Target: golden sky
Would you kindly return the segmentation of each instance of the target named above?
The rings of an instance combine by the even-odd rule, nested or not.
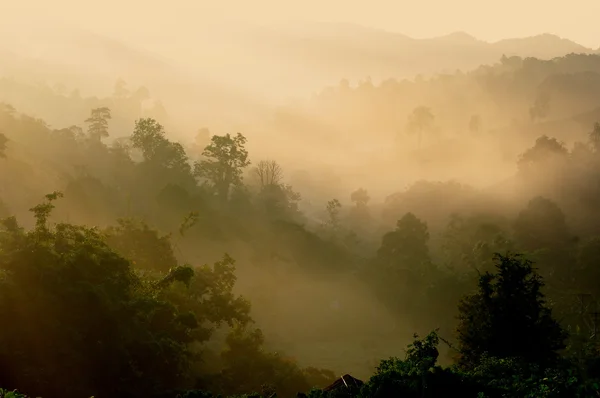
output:
[[[413,37],[430,37],[458,31],[465,31],[483,40],[493,41],[509,37],[519,37],[545,33],[553,33],[593,48],[600,47],[600,24],[597,19],[600,14],[600,0],[370,0],[173,0],[169,1],[149,0],[105,0],[101,1],[79,0],[0,0],[2,12],[0,23],[18,25],[27,20],[43,20],[49,22],[62,20],[125,39],[139,41],[147,40],[158,35],[182,39],[182,35],[193,33],[196,28],[208,23],[220,23],[229,20],[236,20],[263,23],[283,23],[289,20],[328,22],[349,22],[406,34]]]

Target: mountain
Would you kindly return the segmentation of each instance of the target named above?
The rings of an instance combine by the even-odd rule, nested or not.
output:
[[[543,59],[547,59],[561,56],[572,53],[593,53],[593,50],[567,39],[561,38],[555,35],[549,34],[543,34],[532,37],[502,40],[491,44],[496,50],[508,56],[513,55],[524,57],[530,56]]]
[[[322,85],[335,84],[344,77],[354,82],[369,77],[376,81],[392,78],[412,78],[418,74],[427,75],[473,69],[482,64],[496,63],[503,55],[549,59],[572,53],[593,53],[594,50],[554,35],[544,34],[532,37],[501,40],[493,43],[482,41],[464,32],[455,32],[441,37],[417,39],[405,35],[352,24],[314,23],[310,24],[294,24],[264,27],[248,26],[238,30],[237,34],[228,37],[227,44],[234,59],[237,47],[245,55],[232,62],[242,63],[252,59],[253,71],[259,71],[252,77],[257,86],[272,86],[318,90]],[[219,40],[218,36],[212,36],[211,40]]]
[[[0,78],[9,78],[28,83],[37,83],[47,87],[63,86],[68,92],[76,90],[85,96],[107,97],[112,95],[117,79],[123,79],[131,91],[141,86],[148,88],[151,98],[161,100],[166,106],[171,119],[179,121],[183,129],[188,129],[192,126],[212,125],[212,121],[233,114],[240,109],[249,113],[261,108],[261,104],[248,94],[224,82],[217,81],[203,74],[201,69],[190,71],[184,63],[126,42],[83,29],[70,27],[26,29],[22,35],[0,35]],[[34,109],[19,109],[24,112],[48,118]]]
[[[181,120],[187,117],[187,124],[203,123],[204,118],[216,119],[219,114],[230,120],[241,120],[246,116],[263,110],[275,101],[295,96],[305,97],[345,78],[354,83],[371,77],[374,83],[391,78],[414,78],[417,74],[428,75],[472,70],[483,64],[494,64],[504,55],[548,59],[571,53],[593,53],[593,50],[554,35],[545,34],[527,38],[509,39],[491,43],[480,40],[464,32],[454,32],[440,37],[417,39],[401,34],[354,24],[319,23],[263,26],[245,24],[200,26],[186,37],[163,36],[162,48],[151,43],[128,43],[80,28],[62,27],[23,29],[22,34],[0,34],[0,75],[62,84],[90,95],[111,95],[117,78],[123,78],[131,87],[146,85],[153,97],[163,99],[169,110],[178,111]]]

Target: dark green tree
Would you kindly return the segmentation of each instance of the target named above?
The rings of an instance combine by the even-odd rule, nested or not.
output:
[[[211,142],[204,150],[202,156],[205,158],[194,164],[194,174],[198,177],[206,179],[212,186],[215,190],[219,198],[223,202],[228,201],[231,187],[242,183],[242,176],[243,170],[251,163],[248,159],[248,153],[245,148],[246,138],[238,132],[236,136],[232,136],[229,134],[222,136],[215,135],[211,137]]]
[[[556,203],[546,198],[541,197],[537,197],[529,201],[526,208],[519,213],[514,225],[515,233],[515,237],[519,245],[525,250],[532,251],[547,248],[555,248],[558,246],[562,246],[571,241],[571,236],[566,221],[565,215]]]
[[[19,388],[37,396],[53,397],[112,396],[130,397],[134,394],[150,394],[176,384],[186,377],[190,358],[187,345],[192,340],[190,333],[196,327],[186,321],[172,304],[155,299],[156,294],[168,286],[148,285],[135,275],[128,261],[110,249],[96,230],[67,224],[49,225],[48,218],[60,193],[54,193],[46,196],[46,201],[31,209],[36,219],[36,229],[27,232],[12,218],[4,220],[0,234],[0,316],[4,323],[0,331],[0,384]],[[172,284],[178,278],[170,278]]]
[[[148,177],[147,183],[154,188],[161,188],[168,184],[178,184],[184,187],[194,187],[195,183],[191,171],[191,166],[188,158],[182,145],[178,143],[169,141],[165,136],[164,127],[154,119],[147,118],[136,120],[134,131],[131,137],[132,147],[141,151],[144,161],[141,166],[144,171],[144,175]]]
[[[528,362],[548,365],[557,359],[559,350],[565,347],[566,334],[558,323],[552,317],[551,311],[546,304],[544,295],[541,290],[544,285],[542,279],[536,272],[531,262],[518,255],[504,255],[497,254],[495,258],[497,270],[496,274],[486,273],[480,276],[477,292],[462,299],[459,305],[459,325],[457,329],[460,353],[460,364],[466,368],[472,368],[478,365],[484,356],[503,358],[518,358]]]
[[[397,222],[396,229],[385,234],[382,239],[381,245],[377,253],[377,258],[380,263],[391,269],[407,269],[420,271],[420,267],[430,262],[429,250],[428,246],[429,234],[427,224],[411,213],[407,213]]]

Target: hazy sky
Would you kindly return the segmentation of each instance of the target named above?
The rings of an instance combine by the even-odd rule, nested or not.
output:
[[[150,39],[157,36],[171,37],[175,40],[207,23],[217,23],[225,19],[267,23],[297,20],[328,22],[350,22],[406,34],[415,37],[430,37],[462,30],[488,42],[504,38],[528,36],[547,32],[571,39],[589,47],[598,48],[600,44],[600,25],[597,18],[600,13],[600,0],[368,0],[173,0],[169,1],[147,0],[104,0],[100,2],[87,0],[0,0],[0,23],[18,26],[25,19],[40,18],[48,22],[62,20],[125,39],[137,41]]]

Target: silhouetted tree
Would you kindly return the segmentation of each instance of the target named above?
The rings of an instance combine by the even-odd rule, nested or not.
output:
[[[600,153],[600,123],[596,122],[593,127],[592,131],[589,134],[589,140],[591,145],[596,153]]]
[[[560,161],[565,161],[568,157],[568,150],[564,144],[553,138],[543,135],[537,139],[533,147],[526,150],[520,157],[518,162],[519,170],[527,172],[525,171],[535,170],[541,166],[541,171],[547,173],[548,165]]]
[[[88,130],[88,134],[91,139],[95,141],[99,141],[103,138],[109,137],[108,128],[108,122],[111,118],[111,112],[109,108],[105,107],[102,107],[91,110],[91,116],[84,121],[89,124]]]
[[[547,198],[537,197],[530,200],[526,208],[519,213],[514,225],[516,242],[525,250],[532,251],[541,249],[561,247],[571,241],[571,238],[564,214],[557,204]]]
[[[429,130],[433,125],[435,118],[430,108],[424,106],[420,106],[415,108],[409,116],[408,121],[408,131],[411,133],[416,133],[418,136],[418,147],[421,147],[422,136],[423,132]]]
[[[6,156],[6,151],[8,139],[4,134],[0,133],[0,156],[1,158],[5,158]]]
[[[327,213],[328,217],[326,224],[328,227],[335,231],[339,230],[340,226],[340,211],[342,206],[338,199],[333,199],[328,202],[326,208]]]
[[[370,199],[368,193],[365,189],[361,188],[359,188],[359,189],[351,193],[351,194],[350,198],[353,203],[355,203],[356,207],[366,207]]]
[[[283,177],[283,171],[280,165],[276,161],[272,160],[260,160],[253,171],[256,176],[259,180],[261,187],[263,188],[270,185],[279,185]]]
[[[429,250],[428,246],[429,234],[427,224],[411,213],[408,213],[397,222],[396,229],[385,234],[382,239],[381,245],[377,253],[378,260],[388,268],[393,269],[407,269],[419,271],[421,266],[430,262]]]
[[[216,191],[221,201],[226,202],[229,198],[229,194],[231,186],[242,184],[242,171],[251,163],[248,159],[248,153],[245,148],[246,138],[238,132],[237,135],[232,137],[229,133],[221,137],[216,135],[211,138],[211,142],[205,149],[203,153],[203,159],[194,165],[194,172],[197,177],[206,178]]]
[[[495,274],[488,272],[480,276],[477,292],[462,299],[459,305],[458,341],[461,354],[460,363],[464,368],[472,368],[478,365],[484,356],[503,358],[518,358],[533,363],[548,365],[558,358],[557,352],[565,347],[566,334],[558,323],[552,318],[551,311],[547,306],[542,292],[543,282],[532,266],[532,262],[517,255],[504,255],[497,254],[495,258],[497,270]]]
[[[165,136],[165,132],[163,126],[153,119],[149,118],[136,120],[134,131],[131,137],[132,147],[140,150],[144,159],[143,165],[147,171],[146,176],[152,180],[154,186],[160,185],[159,189],[168,183],[176,183],[186,186],[195,186],[195,182],[193,178],[190,164],[184,149],[181,144],[169,141]]]

